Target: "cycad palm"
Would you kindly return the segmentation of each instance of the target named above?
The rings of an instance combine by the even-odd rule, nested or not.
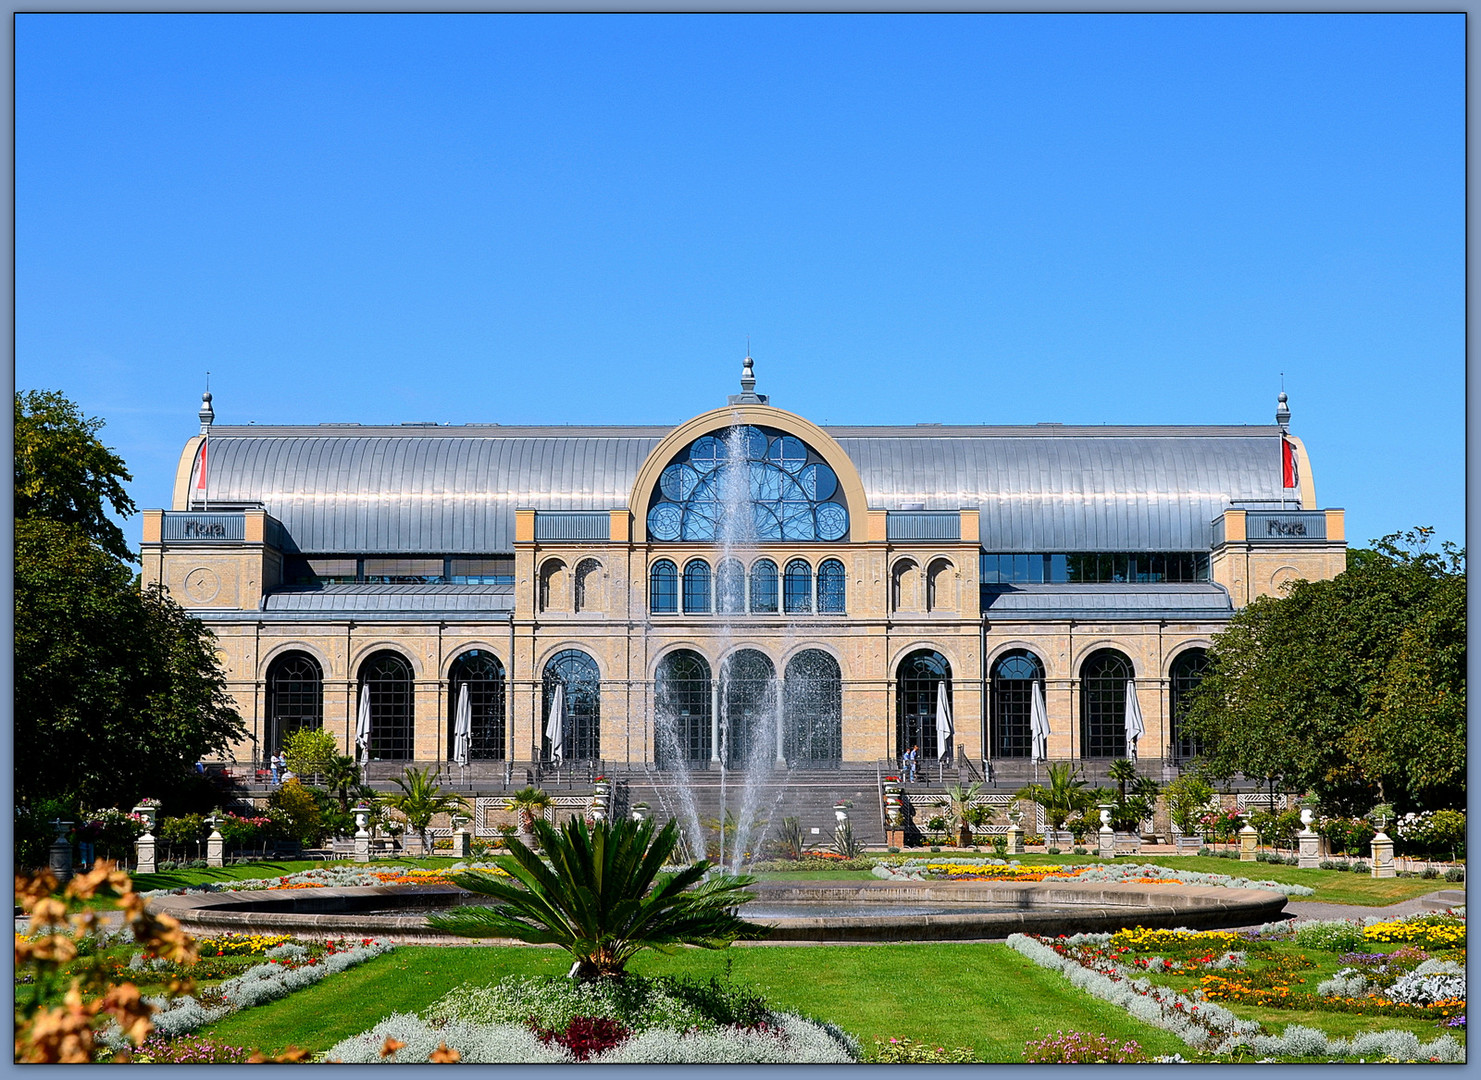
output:
[[[644,948],[668,949],[683,944],[722,949],[738,938],[759,936],[761,929],[737,916],[736,908],[751,898],[746,889],[753,878],[721,874],[705,877],[709,864],[702,862],[676,872],[660,873],[678,841],[678,829],[671,820],[655,835],[652,823],[620,819],[588,827],[581,819],[571,819],[559,831],[540,819],[533,824],[550,865],[518,841],[495,862],[512,880],[474,869],[448,875],[460,887],[501,902],[495,907],[468,906],[428,916],[431,927],[467,937],[508,937],[535,944],[557,944],[575,957],[574,975],[583,979],[620,976],[629,959]]]
[[[388,796],[383,800],[386,805],[399,811],[405,818],[409,827],[418,831],[425,851],[430,854],[431,848],[427,832],[433,817],[440,813],[468,813],[471,809],[464,798],[443,793],[440,785],[433,779],[433,767],[429,766],[421,770],[407,768],[401,778],[393,778],[393,782],[401,789],[401,793]]]
[[[1079,774],[1078,768],[1068,761],[1048,765],[1049,785],[1029,784],[1017,793],[1017,798],[1024,798],[1036,803],[1044,809],[1046,818],[1051,829],[1059,831],[1073,814],[1092,805],[1092,797],[1085,790],[1085,782]]]

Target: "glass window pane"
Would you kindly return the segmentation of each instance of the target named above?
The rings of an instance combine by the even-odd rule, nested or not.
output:
[[[685,565],[684,574],[684,613],[689,614],[701,614],[710,612],[710,567],[702,560],[695,560]]]
[[[768,559],[761,559],[752,567],[751,582],[750,609],[753,613],[769,614],[778,612],[778,574],[776,564]]]
[[[677,569],[673,563],[665,559],[654,564],[650,574],[650,611],[654,613],[677,613]]]
[[[818,570],[818,609],[820,613],[845,613],[845,572],[843,564],[834,558],[823,562]]]
[[[812,609],[812,591],[811,568],[805,560],[793,560],[787,565],[784,582],[785,609],[787,613],[810,613]]]

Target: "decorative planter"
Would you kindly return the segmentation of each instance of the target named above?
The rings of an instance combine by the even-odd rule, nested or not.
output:
[[[133,807],[132,812],[144,818],[146,822],[146,831],[152,832],[156,822],[158,811],[158,807],[153,805],[141,805]]]
[[[1177,837],[1176,847],[1179,852],[1197,852],[1205,845],[1201,836],[1184,834]]]

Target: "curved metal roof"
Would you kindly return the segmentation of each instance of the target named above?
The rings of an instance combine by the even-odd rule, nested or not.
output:
[[[216,426],[211,430],[208,475],[210,504],[260,503],[279,520],[300,551],[328,553],[492,553],[512,551],[515,507],[555,510],[602,510],[626,506],[638,468],[671,427],[325,426],[315,427]],[[836,427],[827,429],[857,466],[871,507],[884,509],[981,507],[982,546],[990,551],[1205,550],[1211,546],[1211,521],[1230,503],[1275,503],[1282,499],[1278,427],[1053,427]]]
[[[1232,617],[1233,609],[1229,593],[1216,583],[1160,584],[1125,583],[1121,584],[1030,584],[985,586],[982,590],[982,608],[986,618],[1002,621],[1058,621],[1070,618],[1095,621],[1166,619],[1182,618],[1197,621]]]

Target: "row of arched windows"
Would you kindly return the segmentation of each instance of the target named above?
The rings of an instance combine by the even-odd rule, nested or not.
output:
[[[820,649],[803,650],[789,661],[779,685],[772,661],[757,650],[740,650],[721,664],[717,723],[711,665],[696,652],[681,649],[666,656],[658,667],[655,691],[655,758],[660,764],[697,763],[722,758],[734,768],[768,753],[793,762],[835,763],[842,758],[842,680],[837,660]],[[561,690],[560,733],[564,760],[600,758],[600,675],[592,656],[572,648],[554,655],[544,666],[542,681],[542,761],[553,757],[551,717],[558,686]],[[1115,649],[1099,649],[1086,658],[1080,669],[1080,745],[1083,758],[1125,757],[1127,692],[1135,671],[1129,658]],[[476,649],[461,654],[450,667],[446,742],[451,753],[455,710],[466,692],[471,716],[471,760],[502,760],[506,755],[506,683],[504,665],[489,651]],[[357,701],[366,694],[371,714],[370,757],[382,760],[411,760],[414,756],[413,672],[406,659],[392,650],[373,653],[359,667]],[[952,713],[950,661],[934,650],[915,650],[902,660],[896,671],[896,745],[902,751],[918,745],[923,759],[936,758],[938,715]],[[1026,649],[1000,655],[991,669],[989,754],[994,758],[1027,758],[1032,752],[1033,697],[1044,693],[1045,669],[1041,659]],[[317,660],[303,652],[288,652],[274,660],[267,673],[268,746],[275,751],[294,730],[323,725],[323,675]],[[1169,671],[1173,753],[1180,758],[1194,758],[1202,748],[1182,731],[1180,722],[1207,663],[1205,649],[1192,647],[1176,656]],[[762,747],[758,738],[780,705],[780,745]]]
[[[674,562],[668,559],[657,560],[650,569],[649,588],[650,613],[661,614],[731,614],[775,614],[782,611],[788,614],[845,614],[846,588],[844,564],[836,558],[825,559],[817,568],[815,587],[812,565],[804,558],[790,560],[779,580],[777,563],[768,558],[757,559],[748,572],[738,559],[723,559],[713,571],[707,561],[698,557],[684,564],[682,575]]]

